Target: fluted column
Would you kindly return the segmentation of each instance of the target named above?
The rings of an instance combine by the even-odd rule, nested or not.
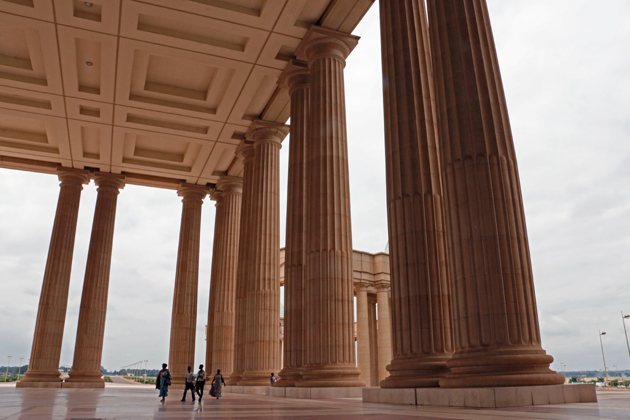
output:
[[[234,363],[232,372],[226,380],[227,385],[236,385],[241,380],[245,365],[245,328],[247,309],[245,300],[247,293],[246,287],[249,268],[249,255],[252,249],[251,238],[252,230],[251,219],[253,211],[252,204],[252,194],[254,182],[254,146],[249,142],[243,142],[236,151],[243,158],[243,187],[239,235],[238,262],[236,274],[235,309]]]
[[[224,225],[223,220],[225,213],[221,211],[223,203],[223,193],[215,189],[210,194],[211,200],[215,201],[215,219],[212,261],[211,274],[209,295],[208,318],[206,326],[206,349],[205,368],[208,372],[212,372],[214,368],[212,363],[213,359],[214,341],[214,326],[215,304],[217,296],[216,287],[218,282],[214,281],[218,276],[219,266],[219,262],[222,258],[221,253],[223,249],[220,245],[221,239],[223,237]]]
[[[306,261],[305,292],[307,348],[305,354],[306,367],[302,374],[303,380],[296,385],[310,387],[337,386],[364,386],[365,382],[359,380],[360,373],[356,366],[354,342],[354,326],[352,261],[353,257],[350,204],[344,86],[344,74],[345,60],[358,41],[358,37],[314,26],[309,29],[295,55],[300,59],[307,59],[311,71],[310,136],[306,152],[306,190],[307,198],[306,219]]]
[[[212,329],[212,334],[207,344],[207,371],[213,372],[220,368],[225,380],[229,379],[230,374],[233,370],[234,362],[235,297],[236,287],[236,274],[238,262],[239,237],[243,181],[242,177],[221,177],[217,186],[221,196],[217,202],[217,207],[211,285],[211,300],[212,314],[209,314],[209,325]]]
[[[65,322],[72,261],[81,193],[83,184],[89,184],[89,175],[87,171],[63,168],[58,168],[58,175],[60,182],[60,189],[40,298],[29,366],[24,377],[17,383],[17,387],[61,387],[62,380],[59,373],[60,356]]]
[[[389,304],[389,284],[376,284],[377,292],[378,318],[378,364],[379,370],[378,375],[379,383],[385,379],[388,375],[388,372],[386,368],[390,363],[392,359],[391,330],[391,324]]]
[[[360,283],[355,284],[357,303],[357,364],[361,374],[360,379],[370,386],[371,383],[371,365],[370,352],[369,331],[368,310],[367,285]]]
[[[125,176],[97,172],[94,177],[98,189],[96,205],[88,254],[81,301],[72,370],[63,387],[96,388],[104,387],[101,370],[101,364],[111,262],[117,199],[120,190],[125,186]]]
[[[436,110],[426,13],[423,1],[414,0],[380,1],[382,59],[384,80],[385,136],[393,327],[393,359],[387,368],[391,375],[380,385],[386,388],[405,388],[435,386],[449,372],[446,364],[453,352],[451,315],[443,205],[443,196],[440,169]]]
[[[379,360],[377,312],[376,308],[377,300],[375,294],[369,294],[367,299],[368,305],[368,339],[370,351],[370,377],[369,386],[379,386]]]
[[[310,102],[310,73],[305,63],[293,59],[285,69],[279,83],[288,87],[291,99],[291,131],[289,155],[286,235],[284,282],[284,306],[285,336],[283,350],[284,366],[276,386],[294,386],[301,378],[301,372],[304,367],[304,360],[303,356],[305,344],[303,330],[303,317],[304,307],[303,302],[305,251],[305,238],[304,234],[305,224],[305,150],[308,137],[308,118]]]
[[[254,142],[254,163],[252,196],[251,235],[250,242],[251,250],[247,255],[249,268],[247,273],[245,306],[247,310],[245,320],[246,336],[244,356],[245,366],[239,385],[268,385],[270,372],[280,372],[279,325],[280,288],[279,279],[279,225],[280,221],[279,196],[279,162],[281,142],[288,133],[289,126],[258,120],[252,124],[246,136]]]
[[[456,352],[448,363],[451,373],[439,382],[441,387],[480,387],[561,384],[565,378],[548,369],[553,358],[542,349],[541,345],[530,258],[516,158],[495,47],[485,0],[429,0],[430,27],[434,53],[442,141],[442,166],[447,202],[446,208],[450,245]]]
[[[202,204],[204,199],[208,193],[208,187],[189,184],[181,184],[178,190],[178,195],[182,198],[182,212],[172,312],[169,354],[169,367],[172,377],[172,383],[175,388],[183,388],[188,365],[194,368],[197,309],[199,262]]]

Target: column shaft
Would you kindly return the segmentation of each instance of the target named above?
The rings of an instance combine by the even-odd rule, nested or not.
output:
[[[378,384],[388,376],[388,372],[386,368],[390,363],[392,359],[391,332],[391,323],[389,305],[388,286],[377,286],[378,323],[378,365],[379,369],[378,376]]]
[[[302,373],[303,380],[296,385],[308,387],[345,386],[364,386],[357,368],[354,344],[354,326],[352,260],[353,256],[350,205],[343,69],[345,65],[345,59],[358,41],[357,37],[313,26],[306,35],[296,55],[307,59],[311,70],[310,134],[306,160],[307,173],[306,178],[307,204],[306,247],[305,308],[307,313],[305,329],[307,336],[306,367]]]
[[[59,373],[60,356],[66,315],[71,268],[82,185],[89,183],[89,175],[87,171],[60,169],[58,175],[61,182],[59,196],[40,298],[33,342],[28,370],[23,378],[17,383],[17,387],[25,387],[36,386],[41,383],[45,383],[49,386],[61,387],[62,380]]]
[[[172,383],[175,388],[184,388],[185,376],[188,366],[194,367],[197,309],[199,261],[202,205],[203,201],[208,192],[208,187],[188,184],[181,184],[177,194],[182,197],[182,212],[173,302],[169,355],[169,367],[172,377]]]
[[[95,183],[98,187],[97,200],[88,254],[80,308],[73,364],[69,377],[64,383],[64,387],[77,387],[81,388],[104,387],[101,370],[101,364],[111,262],[117,199],[120,189],[124,187],[124,176],[102,173],[95,173]]]
[[[450,294],[446,262],[447,254],[439,157],[436,109],[426,13],[423,2],[416,0],[380,1],[384,90],[388,214],[390,251],[393,329],[393,359],[388,368],[390,376],[380,385],[387,388],[405,388],[435,386],[449,372],[446,364],[453,352]]]
[[[285,336],[283,353],[284,359],[284,366],[276,386],[294,386],[301,378],[301,372],[304,367],[304,360],[303,356],[305,345],[303,330],[303,317],[304,307],[303,302],[305,251],[305,150],[308,137],[308,118],[310,102],[310,84],[309,73],[306,64],[293,59],[285,70],[280,83],[288,86],[291,99],[291,132],[289,156],[285,260],[284,305]]]
[[[221,369],[224,379],[228,380],[234,366],[235,295],[236,289],[236,273],[238,261],[239,236],[242,194],[242,179],[233,177],[222,177],[217,186],[221,193],[221,197],[217,204],[217,212],[215,228],[215,246],[213,255],[212,286],[211,291],[215,294],[211,298],[213,312],[212,321],[208,321],[212,328],[212,337],[207,344],[208,349],[212,348],[211,356],[207,360],[209,372],[214,373],[217,369]]]
[[[379,358],[377,318],[376,303],[377,303],[375,295],[368,295],[368,338],[370,353],[370,375],[369,386],[378,386],[379,382]]]
[[[280,221],[279,204],[279,162],[281,142],[288,132],[288,126],[260,121],[254,121],[247,135],[254,141],[254,182],[252,190],[251,243],[251,251],[248,256],[248,266],[245,305],[247,309],[245,321],[246,337],[244,357],[245,367],[238,385],[268,385],[270,373],[280,372],[279,327],[280,286],[279,281],[279,226]]]
[[[565,378],[548,369],[553,358],[542,349],[541,345],[530,258],[516,157],[488,12],[485,0],[429,0],[430,28],[434,54],[442,139],[442,167],[447,199],[448,230],[450,242],[456,352],[448,364],[452,372],[439,382],[441,387],[480,387],[561,384]]]
[[[368,386],[371,385],[371,366],[370,351],[369,332],[367,286],[362,284],[357,284],[356,287],[357,309],[357,336],[356,340],[357,350],[357,364],[361,374],[360,379],[365,382]]]
[[[242,156],[244,165],[243,174],[243,187],[238,254],[238,262],[236,274],[235,309],[234,367],[230,375],[226,380],[227,385],[236,385],[241,380],[245,365],[246,318],[247,308],[245,300],[247,295],[247,280],[249,269],[249,255],[252,250],[251,238],[252,230],[252,200],[254,181],[254,148],[252,144],[243,142],[237,152]]]

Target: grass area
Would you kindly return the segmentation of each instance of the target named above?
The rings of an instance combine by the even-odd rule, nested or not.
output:
[[[23,377],[25,375],[19,375],[19,379],[17,374],[12,374],[14,375],[8,375],[8,377],[4,375],[2,375],[0,377],[0,383],[5,382],[14,382]]]
[[[155,384],[156,378],[148,377],[149,378],[139,377],[125,377],[125,379],[132,380],[139,383],[148,384]]]
[[[110,376],[104,376],[103,378],[105,382],[109,382],[109,383],[113,382]]]

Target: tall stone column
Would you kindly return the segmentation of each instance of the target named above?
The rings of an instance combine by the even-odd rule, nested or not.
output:
[[[276,386],[294,386],[301,378],[301,372],[304,367],[304,360],[303,356],[305,344],[303,330],[303,317],[304,307],[303,302],[305,251],[305,209],[306,205],[305,188],[305,152],[308,135],[308,118],[310,102],[310,73],[305,63],[293,59],[285,69],[279,83],[288,87],[291,99],[291,131],[289,155],[286,233],[285,262],[284,305],[285,336],[283,353],[284,367]]]
[[[224,379],[228,379],[234,365],[235,296],[236,288],[236,274],[238,262],[238,256],[243,179],[235,177],[221,177],[217,186],[220,195],[217,205],[211,286],[210,306],[208,326],[212,333],[208,338],[207,347],[207,370],[213,374],[217,369],[221,369]]]
[[[378,343],[377,312],[376,308],[377,300],[375,295],[369,293],[368,298],[368,339],[370,351],[370,377],[369,386],[379,386],[379,352]]]
[[[343,69],[348,55],[358,42],[358,37],[314,26],[309,29],[295,55],[300,59],[307,59],[311,71],[310,136],[306,152],[306,187],[307,198],[306,219],[306,261],[305,292],[307,348],[305,354],[306,367],[302,373],[303,380],[296,385],[308,387],[347,386],[364,386],[357,368],[354,344],[354,323],[352,261],[353,256],[351,223]]]
[[[247,309],[245,300],[247,293],[246,287],[249,268],[249,255],[252,249],[251,239],[252,229],[251,219],[253,211],[252,202],[254,179],[254,148],[252,144],[244,141],[236,152],[243,158],[243,186],[238,253],[238,262],[236,274],[235,311],[234,366],[230,376],[226,380],[226,385],[237,385],[245,368],[245,327]]]
[[[66,315],[72,261],[81,193],[84,184],[89,184],[89,172],[75,169],[59,168],[58,175],[60,182],[60,189],[40,298],[38,311],[29,366],[24,377],[17,383],[17,387],[61,387],[62,381],[58,370]]]
[[[217,283],[213,280],[218,277],[220,255],[222,250],[219,243],[221,242],[219,238],[223,237],[224,224],[223,222],[224,212],[221,211],[223,202],[223,194],[215,188],[210,195],[212,200],[216,202],[213,248],[211,274],[209,295],[208,318],[206,328],[206,358],[205,367],[206,371],[212,373],[214,368],[212,363],[213,359],[214,339],[214,324],[215,304],[217,295],[216,290]]]
[[[280,372],[279,326],[280,293],[279,274],[279,226],[280,222],[279,195],[280,186],[279,179],[279,162],[281,143],[289,131],[289,127],[283,124],[257,120],[251,125],[247,135],[254,143],[254,165],[251,210],[251,232],[250,243],[251,249],[247,256],[248,269],[247,273],[245,305],[247,311],[245,319],[246,336],[244,356],[245,367],[238,385],[268,385],[270,372]]]
[[[120,190],[125,186],[125,176],[97,172],[94,177],[97,188],[97,199],[88,254],[80,308],[73,363],[72,369],[63,386],[77,388],[99,388],[104,387],[101,370],[101,363],[106,314],[115,220],[117,199]]]
[[[169,357],[169,367],[172,377],[172,383],[175,388],[183,388],[188,365],[194,368],[197,309],[199,262],[202,205],[204,199],[209,192],[207,187],[189,184],[180,184],[178,195],[183,198],[182,212],[172,312]]]
[[[389,235],[390,251],[393,330],[393,359],[387,368],[391,375],[380,385],[385,388],[408,388],[438,386],[439,380],[449,372],[446,364],[453,352],[450,294],[446,261],[447,255],[435,99],[426,14],[423,1],[414,0],[380,1],[382,59],[384,80],[385,136]]]
[[[376,284],[377,292],[378,318],[378,361],[379,371],[378,373],[379,383],[387,377],[388,373],[386,368],[390,363],[392,359],[391,330],[391,324],[388,293],[390,288],[389,284]]]
[[[360,379],[365,382],[368,386],[371,385],[371,364],[370,353],[368,309],[367,285],[359,283],[355,284],[357,303],[357,336],[356,340],[357,350],[357,364],[361,374]]]
[[[565,379],[548,368],[553,359],[542,350],[523,206],[515,152],[495,47],[485,0],[428,0],[430,27],[434,54],[442,139],[442,166],[447,202],[446,208],[450,245],[456,352],[448,363],[451,373],[439,382],[441,387],[483,387],[561,384]]]

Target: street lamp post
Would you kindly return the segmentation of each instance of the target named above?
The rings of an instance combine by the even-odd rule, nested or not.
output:
[[[144,360],[145,365],[144,374],[144,382],[146,385],[147,370],[147,366],[148,360]]]
[[[5,380],[4,382],[6,383],[8,379],[8,374],[10,363],[10,361],[13,356],[8,356],[8,363],[5,375]]]
[[[623,311],[621,311],[622,320],[624,328],[625,335],[626,339],[629,356],[630,356],[630,343],[628,339],[628,336],[626,328],[625,321],[626,319],[630,318],[630,315],[624,315]]]
[[[18,374],[18,381],[20,378],[21,370],[22,362],[24,358],[22,357],[20,357],[20,362]]]
[[[602,354],[604,366],[605,376],[605,385],[608,390],[608,377],[607,370],[604,353],[603,345],[602,336],[606,334],[606,332],[601,332],[601,329],[599,333],[599,334],[601,350],[602,350]]]

